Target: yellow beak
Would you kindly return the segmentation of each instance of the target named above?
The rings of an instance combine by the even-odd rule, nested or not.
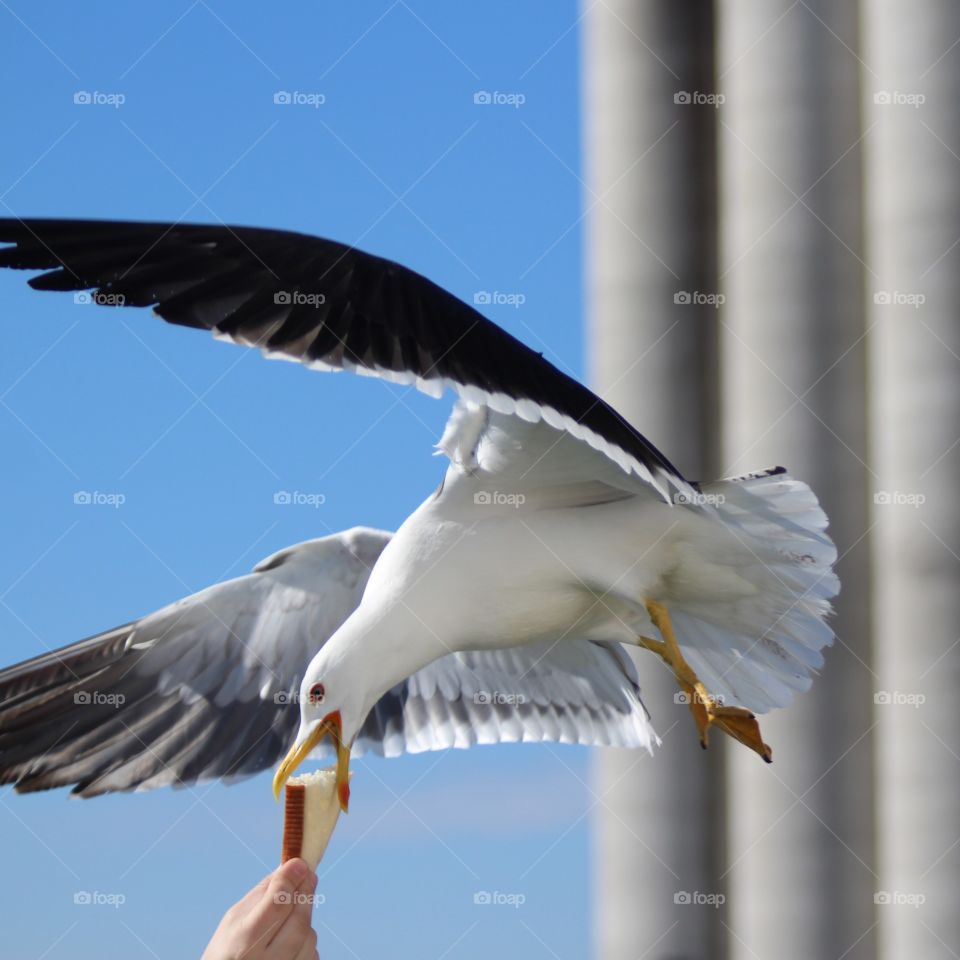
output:
[[[350,790],[349,783],[349,764],[351,748],[342,741],[342,721],[340,711],[336,710],[329,714],[318,724],[314,727],[303,741],[294,745],[285,757],[276,772],[273,782],[273,791],[275,799],[279,800],[282,789],[297,768],[325,737],[329,736],[337,751],[336,776],[336,783],[341,810],[346,814],[348,810]]]

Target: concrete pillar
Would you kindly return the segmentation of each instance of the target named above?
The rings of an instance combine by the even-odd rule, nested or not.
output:
[[[904,957],[949,958],[960,952],[960,726],[956,711],[960,661],[960,507],[958,501],[960,466],[960,114],[960,5],[948,2],[907,5],[884,0],[862,3],[867,226],[868,286],[875,540],[876,703],[879,876],[876,886],[881,955],[892,960]]]
[[[761,721],[765,739],[774,748],[774,764],[768,768],[744,750],[733,755],[728,771],[730,936],[732,958],[871,958],[876,863],[872,850],[872,698],[875,684],[869,650],[869,461],[865,399],[865,328],[857,4],[832,0],[729,0],[719,6],[718,87],[727,99],[718,110],[720,155],[722,378],[724,385],[724,471],[734,474],[782,463],[813,487],[832,522],[830,529],[841,555],[838,570],[843,586],[833,624],[838,638],[812,691]]]
[[[715,475],[716,412],[715,109],[698,101],[713,92],[713,15],[710,3],[608,1],[584,6],[583,34],[588,290],[590,368],[594,387],[666,453],[691,478]],[[637,656],[646,702],[665,744],[654,758],[627,751],[598,751],[595,788],[602,801],[596,808],[596,955],[606,960],[723,957],[723,910],[684,901],[684,895],[720,893],[723,746],[702,753],[686,706],[675,703],[676,683],[654,656],[642,652]]]

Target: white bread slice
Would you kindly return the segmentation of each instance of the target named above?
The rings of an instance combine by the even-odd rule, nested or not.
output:
[[[285,788],[285,804],[281,862],[298,857],[304,859],[315,871],[325,851],[340,813],[340,807],[336,786],[336,767],[331,767],[289,778]]]

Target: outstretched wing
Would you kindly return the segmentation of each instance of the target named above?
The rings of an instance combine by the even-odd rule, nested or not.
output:
[[[360,746],[384,756],[502,742],[560,742],[594,746],[641,747],[651,750],[659,742],[643,706],[634,665],[620,645],[567,638],[560,642],[552,641],[494,650],[467,651],[446,655],[419,671],[382,697],[368,718],[358,741]]]
[[[248,775],[269,767],[285,752],[300,720],[297,702],[300,680],[310,658],[358,605],[370,570],[391,535],[375,530],[356,529],[291,547],[261,562],[250,575],[212,586],[134,622],[0,672],[0,783],[14,782],[22,792],[72,784],[81,795]]]
[[[288,548],[260,563],[252,574],[209,588],[132,623],[0,671],[0,783],[13,783],[23,792],[71,785],[82,796],[167,785],[183,786],[204,779],[237,779],[274,766],[283,755],[299,726],[298,690],[310,657],[358,605],[371,568],[391,535],[380,531],[357,529]],[[383,754],[511,740],[546,739],[585,743],[650,744],[635,678],[618,660],[618,652],[583,643],[583,652],[567,652],[567,642],[550,651],[499,651],[447,655],[387,693],[372,711],[359,737],[358,747]]]
[[[608,404],[466,304],[422,276],[395,263],[329,240],[286,231],[243,227],[93,221],[0,219],[0,241],[14,245],[0,250],[0,266],[50,271],[30,280],[32,288],[48,290],[95,290],[94,299],[105,304],[152,307],[168,322],[211,330],[216,336],[323,369],[350,369],[408,383],[438,397],[449,386],[466,399],[532,422],[542,420],[577,437],[657,489],[663,497],[683,479],[665,457]]]

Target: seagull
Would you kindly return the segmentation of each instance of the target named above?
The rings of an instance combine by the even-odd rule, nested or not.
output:
[[[300,764],[323,744],[335,752],[338,801],[347,810],[351,753],[383,695],[452,654],[483,650],[497,664],[536,651],[582,652],[591,643],[609,652],[624,644],[651,651],[668,664],[705,747],[714,727],[771,761],[755,715],[783,706],[810,686],[834,634],[826,620],[839,587],[826,517],[811,489],[779,466],[728,481],[690,482],[633,426],[604,400],[461,300],[407,267],[334,241],[282,230],[220,225],[3,218],[0,228],[0,267],[45,271],[28,281],[37,290],[89,291],[92,302],[115,306],[147,306],[169,323],[205,329],[216,337],[324,371],[347,370],[413,386],[437,398],[449,388],[458,396],[436,450],[450,461],[440,484],[401,525],[374,561],[357,605],[313,651],[300,682],[298,729],[273,778],[276,796]],[[206,749],[216,751],[250,720],[228,679],[212,704],[229,715]],[[153,722],[175,738],[183,710]],[[570,683],[581,690],[597,669],[585,661]],[[288,641],[280,620],[263,633],[277,647]],[[218,659],[215,645],[205,671],[222,676],[230,660]],[[452,712],[464,706],[455,696],[447,698]]]
[[[140,619],[0,671],[0,784],[13,783],[21,793],[69,785],[81,797],[166,786],[185,787],[204,780],[236,781],[277,765],[297,730],[299,690],[308,661],[358,606],[371,570],[392,535],[386,531],[358,528],[287,547],[258,563],[250,574],[209,587]],[[571,644],[544,643],[499,651],[482,650],[448,653],[385,692],[368,715],[354,743],[354,752],[385,756],[486,743],[540,741],[651,748],[656,738],[642,704],[635,667],[620,645],[589,642]]]

